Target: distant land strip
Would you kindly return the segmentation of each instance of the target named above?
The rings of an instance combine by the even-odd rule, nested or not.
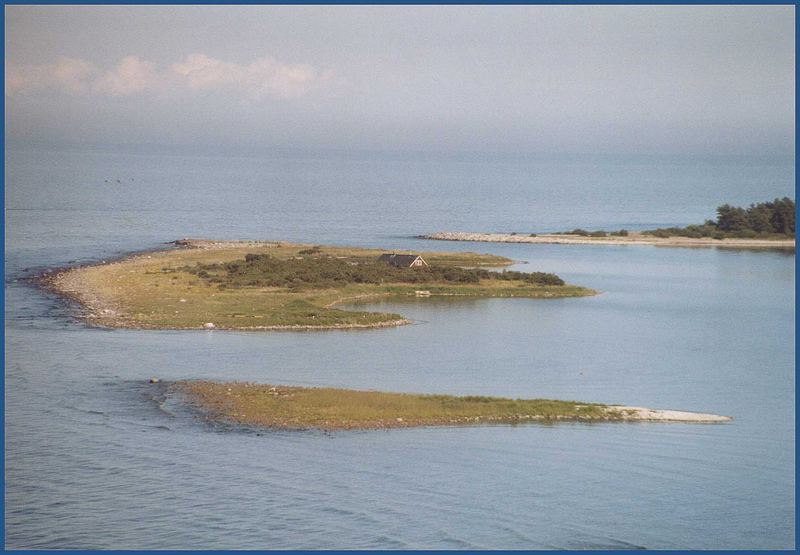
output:
[[[708,237],[695,238],[687,237],[657,237],[639,232],[631,231],[625,236],[614,235],[599,237],[574,234],[527,234],[505,233],[455,232],[437,232],[418,236],[418,238],[433,240],[508,243],[596,245],[648,245],[664,247],[712,247],[738,249],[795,249],[795,238],[767,239],[737,238],[716,239]]]

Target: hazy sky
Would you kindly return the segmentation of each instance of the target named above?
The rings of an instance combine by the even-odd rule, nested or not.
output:
[[[60,143],[178,145],[190,147],[268,147],[392,151],[631,154],[786,155],[794,152],[794,6],[527,6],[481,7],[401,6],[5,6],[5,100],[7,141]]]

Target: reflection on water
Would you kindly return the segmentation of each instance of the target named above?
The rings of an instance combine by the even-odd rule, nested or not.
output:
[[[6,244],[6,545],[11,548],[459,548],[673,549],[793,548],[794,544],[794,258],[784,253],[632,247],[434,243],[398,238],[437,228],[433,209],[416,221],[382,223],[381,201],[364,193],[382,169],[368,165],[301,169],[287,162],[266,174],[229,163],[214,171],[182,161],[184,181],[193,181],[200,192],[182,201],[163,184],[178,174],[175,163],[156,158],[148,164],[80,157],[13,166],[7,192],[15,206],[44,210],[13,212]],[[399,312],[417,325],[377,330],[265,333],[99,330],[74,322],[58,299],[16,281],[26,269],[111,256],[122,250],[146,247],[200,231],[207,236],[310,238],[314,242],[395,246],[408,249],[488,251],[526,262],[511,268],[555,272],[567,280],[601,291],[596,297],[569,299],[388,299],[366,305],[372,310]],[[397,391],[559,398],[714,412],[735,417],[726,425],[573,423],[341,432],[234,431],[212,426],[147,382],[152,375],[164,380],[206,378]],[[415,172],[416,188],[442,208],[448,195],[483,199],[480,189],[459,188],[463,169],[421,167]],[[112,174],[102,163],[129,169],[159,200],[94,196],[90,176]],[[251,204],[291,210],[243,218],[236,202],[214,190],[222,169],[251,195]],[[345,197],[365,213],[358,226],[334,214],[321,232],[315,223]],[[459,227],[473,215],[466,201],[456,203],[441,227]],[[479,216],[484,226],[515,209],[499,201]],[[71,188],[53,190],[38,183],[58,169]],[[633,204],[654,204],[667,193],[643,191]],[[505,171],[514,191],[525,192],[524,176]],[[299,179],[298,207],[281,185]],[[341,183],[341,191],[325,195],[321,178]],[[619,216],[585,224],[590,227],[617,227]],[[551,209],[569,228],[585,222],[567,221],[567,210]],[[781,194],[770,190],[752,199],[737,189],[747,202]]]

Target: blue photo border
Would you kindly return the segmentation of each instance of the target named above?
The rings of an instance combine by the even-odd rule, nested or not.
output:
[[[582,0],[541,1],[507,0],[495,3],[490,3],[472,0],[443,0],[438,2],[420,1],[373,2],[361,0],[341,2],[302,0],[278,0],[267,2],[246,2],[242,1],[222,2],[211,0],[182,1],[142,0],[138,1],[120,0],[86,0],[78,2],[63,0],[4,0],[4,6],[30,5],[35,6],[66,5],[302,5],[507,5],[636,5],[640,6],[657,5],[795,5],[795,198],[797,198],[797,164],[798,146],[797,142],[798,116],[796,108],[797,92],[797,38],[800,27],[797,17],[797,2],[790,0],[755,1],[751,0],[664,1],[636,2],[617,0],[586,1]],[[269,550],[270,553],[288,554],[321,552],[336,555],[371,553],[412,553],[407,550]],[[712,550],[708,551],[688,550],[658,550],[657,553],[672,554],[701,553],[707,554],[748,553],[792,553],[797,551],[796,546],[794,550]],[[89,550],[5,550],[5,524],[0,534],[0,543],[4,553],[31,553],[86,554],[94,552]],[[111,553],[128,554],[153,552],[180,555],[195,551],[163,550],[110,550],[104,552]],[[513,555],[520,553],[564,553],[572,550],[491,550],[490,553]],[[421,550],[412,552],[430,554],[475,553],[475,550]],[[795,378],[797,366],[797,329],[798,319],[795,301]],[[589,552],[603,555],[624,553],[624,550],[598,550]],[[2,48],[5,55],[5,8],[2,14]],[[5,108],[2,115],[4,134],[2,139],[4,152],[6,144]],[[795,461],[797,457],[796,431],[799,420],[795,406]],[[0,401],[5,419],[5,372],[3,376],[4,395]],[[239,553],[231,550],[207,550],[202,553]],[[798,263],[795,255],[795,292],[798,284]],[[5,246],[5,210],[2,215],[3,226],[1,232]],[[5,155],[2,188],[5,208]],[[1,358],[5,369],[6,345],[4,341]],[[5,456],[5,425],[1,432],[3,441],[2,450]],[[797,467],[795,462],[795,499],[797,499]],[[4,295],[2,300],[3,324],[6,308]],[[0,503],[5,517],[5,495]],[[797,397],[797,379],[795,379],[795,405]],[[795,532],[797,528],[797,512],[795,507]],[[5,472],[3,473],[3,488],[5,493]],[[2,265],[5,277],[5,256]]]

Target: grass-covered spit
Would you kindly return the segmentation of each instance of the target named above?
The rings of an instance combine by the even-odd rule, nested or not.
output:
[[[286,429],[322,429],[326,430],[394,428],[403,427],[569,420],[618,420],[630,415],[607,405],[543,399],[511,399],[494,397],[408,394],[326,388],[315,388],[263,385],[237,382],[183,381],[172,385],[173,390],[185,395],[189,401],[212,419],[249,426]]]
[[[337,309],[336,303],[384,297],[412,298],[421,290],[426,294],[459,297],[512,297],[547,298],[592,295],[592,290],[565,284],[554,274],[510,272],[489,272],[481,267],[498,267],[510,264],[510,260],[499,256],[469,253],[421,253],[430,267],[419,269],[395,268],[375,260],[386,250],[328,247],[271,242],[216,242],[187,240],[179,242],[183,248],[135,255],[115,262],[68,270],[50,275],[46,281],[53,289],[80,302],[86,318],[92,323],[113,327],[168,329],[198,329],[209,323],[220,329],[330,329],[392,326],[408,322],[398,314]]]

